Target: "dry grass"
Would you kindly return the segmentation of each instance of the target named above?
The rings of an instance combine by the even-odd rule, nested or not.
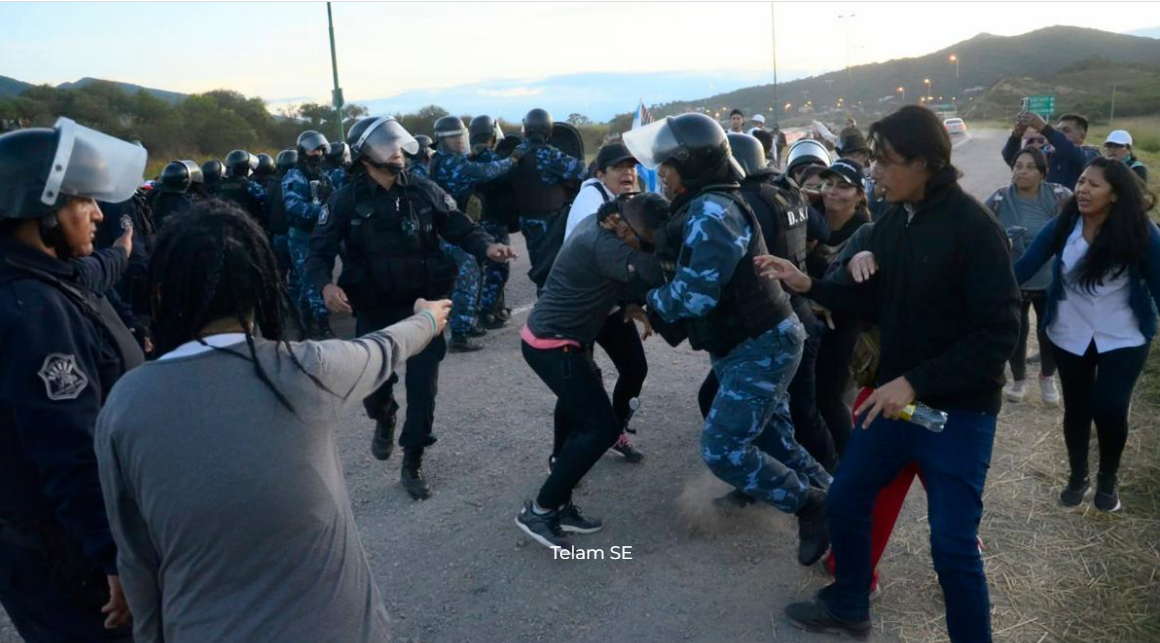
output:
[[[1143,643],[1160,641],[1160,359],[1155,352],[1135,392],[1130,433],[1120,475],[1123,510],[1114,514],[1099,513],[1088,501],[1073,511],[1059,506],[1056,496],[1068,473],[1061,426],[1062,411],[1043,406],[1036,390],[1029,390],[1026,402],[1004,405],[985,494],[985,510],[981,530],[991,596],[995,641],[1039,643]],[[906,642],[927,643],[947,640],[941,591],[931,567],[924,492],[916,484],[881,568],[884,596],[876,612],[877,623]]]

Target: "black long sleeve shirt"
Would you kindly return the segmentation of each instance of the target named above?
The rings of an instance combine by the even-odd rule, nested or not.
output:
[[[1016,346],[1020,325],[1019,308],[1020,296],[1013,272],[1004,232],[990,211],[955,184],[936,189],[910,212],[899,204],[888,209],[866,233],[866,248],[874,253],[880,270],[866,283],[852,286],[834,281],[815,280],[807,296],[835,311],[852,311],[881,326],[881,359],[876,381],[879,386],[904,375],[921,401],[942,410],[996,413],[1000,410],[1004,365]]]

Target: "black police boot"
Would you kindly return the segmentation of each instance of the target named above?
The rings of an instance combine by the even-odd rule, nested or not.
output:
[[[405,448],[401,473],[401,484],[411,497],[416,500],[424,500],[432,496],[432,490],[425,477],[422,468],[422,459],[423,449]]]
[[[830,544],[826,511],[826,492],[810,486],[808,489],[806,501],[795,513],[799,521],[799,563],[804,566],[812,565],[824,555]]]
[[[756,499],[743,491],[738,489],[734,489],[722,496],[713,499],[713,505],[718,509],[724,511],[728,511],[736,509],[742,509],[756,503]]]
[[[392,400],[383,419],[377,420],[371,447],[372,454],[376,459],[385,461],[389,459],[393,452],[394,444],[394,437],[397,421],[398,404]]]
[[[472,328],[467,334],[468,337],[477,338],[485,337],[488,333],[487,329],[482,326],[478,324]]]
[[[506,327],[507,321],[491,313],[486,313],[481,316],[480,323],[483,328],[490,330],[497,330]]]
[[[497,319],[498,319],[504,322],[510,321],[512,316],[511,309],[505,307],[500,309],[496,315]]]
[[[466,335],[459,335],[453,334],[448,346],[449,351],[455,353],[475,352],[483,349],[483,345],[476,342],[470,337]]]

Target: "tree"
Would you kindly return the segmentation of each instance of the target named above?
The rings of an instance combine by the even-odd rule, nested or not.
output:
[[[566,121],[575,127],[578,127],[590,124],[590,119],[582,114],[576,113],[572,113],[567,117]]]

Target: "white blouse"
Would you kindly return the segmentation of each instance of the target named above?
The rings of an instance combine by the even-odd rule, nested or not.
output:
[[[1141,346],[1147,343],[1139,328],[1139,322],[1130,304],[1130,278],[1127,269],[1115,278],[1108,273],[1103,282],[1090,290],[1074,282],[1074,271],[1088,251],[1089,245],[1083,236],[1083,222],[1081,217],[1068,238],[1062,253],[1062,274],[1064,282],[1064,298],[1059,301],[1056,314],[1046,331],[1048,336],[1055,345],[1075,355],[1084,355],[1094,340],[1098,354],[1118,349]]]

